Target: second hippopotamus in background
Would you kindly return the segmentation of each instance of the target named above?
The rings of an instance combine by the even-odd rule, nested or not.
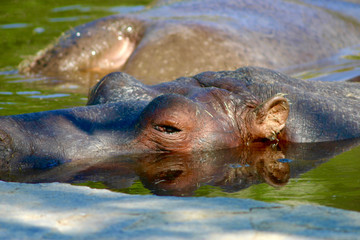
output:
[[[297,65],[316,61],[333,55],[343,48],[358,44],[360,40],[360,27],[358,14],[353,14],[360,11],[360,4],[343,1],[320,1],[250,0],[194,0],[180,1],[158,0],[145,10],[131,14],[110,16],[79,26],[65,33],[58,41],[21,64],[21,72],[28,74],[36,73],[68,80],[86,80],[90,78],[97,80],[109,72],[121,70],[146,83],[157,83],[172,80],[181,76],[191,76],[203,71],[233,70],[241,66],[253,65],[275,69],[282,69]]]

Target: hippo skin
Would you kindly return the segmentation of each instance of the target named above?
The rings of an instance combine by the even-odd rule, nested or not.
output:
[[[26,114],[0,117],[0,163],[7,164],[16,158],[32,167],[34,160],[52,166],[67,161],[92,157],[104,157],[123,154],[154,153],[159,152],[186,153],[231,148],[250,145],[254,142],[268,142],[272,143],[285,142],[321,142],[360,138],[360,87],[359,83],[343,82],[316,82],[294,79],[275,71],[256,67],[245,67],[234,71],[204,72],[192,77],[183,77],[173,81],[151,86],[145,85],[128,74],[117,72],[109,74],[93,87],[89,95],[88,106]]]
[[[112,71],[123,71],[148,84],[170,81],[182,76],[191,76],[204,71],[234,70],[242,66],[257,66],[280,70],[290,73],[296,66],[330,57],[337,53],[341,49],[359,44],[360,40],[360,1],[352,1],[300,0],[296,1],[278,0],[164,0],[156,1],[149,7],[142,11],[105,17],[77,27],[65,33],[58,41],[31,58],[24,61],[20,66],[20,71],[25,74],[39,74],[81,82],[89,79],[95,81]]]

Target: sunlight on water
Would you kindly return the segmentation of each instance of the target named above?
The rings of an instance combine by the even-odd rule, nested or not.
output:
[[[344,49],[341,53],[332,58],[324,60],[323,65],[303,72],[297,73],[293,75],[296,78],[307,79],[319,81],[356,81],[360,81],[359,77],[360,75],[360,46],[354,46],[356,47]]]
[[[23,28],[28,27],[31,25],[24,23],[14,23],[10,24],[6,24],[0,25],[0,28],[4,29],[8,29]]]
[[[65,83],[59,86],[54,87],[58,81],[53,79],[43,78],[26,78],[10,71],[7,75],[5,72],[1,72],[0,77],[1,86],[0,89],[0,115],[9,115],[57,109],[62,108],[66,108],[85,104],[87,100],[86,94],[78,93],[76,91],[79,87],[72,84],[67,84]]]

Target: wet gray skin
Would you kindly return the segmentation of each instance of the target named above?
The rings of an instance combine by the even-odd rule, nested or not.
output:
[[[339,82],[310,82],[291,78],[274,71],[262,68],[246,67],[234,71],[206,72],[190,77],[179,78],[175,81],[149,86],[124,73],[112,73],[105,77],[91,90],[88,106],[36,113],[0,117],[0,164],[7,165],[14,161],[22,161],[22,168],[34,167],[34,161],[41,167],[52,167],[64,162],[92,157],[103,157],[126,154],[164,152],[183,153],[232,148],[251,144],[255,142],[296,142],[301,143],[335,141],[360,137],[360,87],[359,83]]]
[[[123,71],[146,83],[157,83],[171,80],[183,76],[191,76],[203,71],[234,70],[241,66],[253,65],[275,69],[290,69],[296,65],[317,61],[337,53],[339,49],[360,43],[360,27],[358,13],[360,9],[359,1],[329,1],[241,0],[204,0],[172,1],[160,0],[155,2],[146,10],[131,14],[106,17],[75,28],[65,33],[58,41],[39,53],[34,57],[23,62],[20,67],[21,72],[27,74],[41,74],[69,80],[84,81],[89,79],[98,80],[98,77],[114,71]]]

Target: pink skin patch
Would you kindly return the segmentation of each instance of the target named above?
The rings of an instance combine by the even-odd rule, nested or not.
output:
[[[87,70],[95,72],[101,72],[105,70],[117,70],[121,68],[126,62],[134,50],[135,48],[135,42],[130,40],[129,38],[121,38],[120,40],[119,38],[119,43],[115,45],[111,48],[106,51],[102,52],[100,56],[94,61],[92,61],[92,62]],[[94,50],[92,53],[93,57],[97,54]]]

